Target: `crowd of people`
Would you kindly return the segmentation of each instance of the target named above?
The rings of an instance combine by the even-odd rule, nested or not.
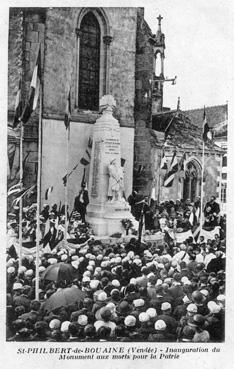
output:
[[[128,241],[116,241],[112,246],[92,237],[92,232],[79,213],[75,209],[68,217],[69,221],[67,242],[64,242],[65,216],[64,208],[59,210],[55,204],[51,208],[45,204],[40,217],[41,236],[40,247],[39,284],[39,297],[35,300],[35,254],[25,253],[20,263],[16,242],[18,238],[18,208],[8,215],[7,284],[7,341],[80,341],[84,342],[95,341],[123,341],[182,342],[224,342],[225,320],[225,259],[226,251],[225,218],[220,216],[218,208],[205,204],[205,218],[212,216],[220,227],[221,232],[211,239],[189,237],[182,244],[165,237],[161,243],[139,241],[137,237],[129,237]],[[151,213],[152,229],[162,226],[161,219],[166,219],[168,226],[186,229],[186,224],[191,227],[190,216],[196,206],[190,202],[169,202],[147,207],[140,197],[134,202],[129,201],[134,215],[139,221],[143,208],[146,220],[146,228],[150,229],[147,219],[147,212]],[[36,220],[36,209],[34,205],[23,209],[23,236],[25,245],[29,242],[35,242]],[[69,269],[61,274],[52,273],[48,278],[48,272],[59,263]]]

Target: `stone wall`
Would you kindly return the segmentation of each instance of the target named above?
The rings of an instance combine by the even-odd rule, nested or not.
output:
[[[217,196],[217,201],[220,201],[220,194],[219,185],[221,178],[221,154],[207,152],[205,153],[204,164],[204,169],[203,192],[203,199],[204,205],[213,195]],[[172,187],[168,188],[161,186],[160,191],[160,201],[170,200],[177,201],[175,200],[183,198],[183,181],[179,181],[179,173],[176,173]],[[177,151],[177,158],[179,162],[184,152],[186,153],[185,167],[190,160],[195,159],[199,163],[200,169],[202,165],[202,152],[200,151],[192,150],[188,151],[184,150],[183,152]],[[171,161],[173,151],[172,147],[170,151],[164,152],[167,159],[168,165]],[[161,170],[161,179],[162,183],[166,172]],[[198,195],[201,196],[200,192]],[[201,176],[201,170],[200,173]]]
[[[77,112],[74,108],[75,104],[76,64],[77,40],[76,31],[77,21],[81,8],[47,8],[45,44],[45,60],[44,83],[44,114],[48,116],[57,115],[63,116],[70,83],[72,87],[72,114],[77,121],[81,120],[76,118]],[[117,104],[117,110],[116,114],[121,126],[134,127],[134,105],[135,83],[134,75],[135,69],[136,25],[136,18],[137,8],[103,8],[108,19],[112,41],[110,45],[109,76],[110,93],[115,97]]]
[[[22,54],[23,32],[23,13],[20,8],[10,8],[9,13],[9,27],[8,50],[8,110],[13,112],[15,104],[15,100],[19,84],[19,82],[22,72]]]
[[[42,161],[41,194],[42,202],[45,202],[45,192],[48,187],[53,186],[53,190],[48,202],[49,204],[62,202],[64,205],[64,188],[62,178],[67,173],[66,164],[66,131],[64,125],[61,121],[44,119],[43,122],[43,132]],[[75,197],[78,193],[80,189],[83,173],[84,165],[78,164],[80,160],[85,154],[89,137],[92,137],[93,131],[93,125],[80,122],[71,122],[70,131],[69,156],[69,172],[77,164],[79,165],[69,178],[68,185],[68,198],[69,208],[73,207]],[[126,197],[130,195],[132,188],[133,156],[133,151],[134,129],[126,127],[121,127],[120,133],[121,137],[121,157],[126,160],[124,168],[124,177],[125,191]],[[86,166],[86,178],[88,183],[89,177],[89,165]]]
[[[147,127],[151,127],[151,82],[153,79],[153,66],[154,62],[153,51],[153,46],[150,40],[152,35],[151,31],[149,27],[144,19],[144,13],[141,8],[138,10],[137,27],[136,52],[136,69],[135,76],[136,80],[135,99],[135,119],[136,121],[141,119],[145,121]]]
[[[134,172],[133,187],[147,196],[150,194],[154,175],[155,158],[151,146],[151,138],[149,130],[151,126],[151,82],[153,78],[153,47],[150,41],[152,34],[150,29],[144,19],[144,9],[138,7],[137,26],[136,51],[136,69],[135,76],[136,80],[135,95],[135,109],[134,113],[135,117],[135,129],[134,152]]]

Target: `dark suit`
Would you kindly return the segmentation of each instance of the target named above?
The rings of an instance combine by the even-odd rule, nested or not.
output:
[[[50,228],[48,232],[46,234],[43,239],[43,244],[44,248],[48,242],[51,249],[52,250],[57,244],[57,230],[54,226],[53,228]]]
[[[75,198],[74,207],[74,211],[76,211],[80,213],[82,220],[82,222],[86,222],[85,221],[86,208],[89,203],[89,200],[88,191],[82,189],[79,193],[79,195]]]

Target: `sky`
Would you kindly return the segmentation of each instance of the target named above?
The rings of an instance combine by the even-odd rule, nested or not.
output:
[[[214,0],[210,1],[198,0],[194,1],[182,0],[167,0],[145,1],[145,18],[153,33],[156,33],[158,21],[157,17],[160,13],[163,17],[162,24],[162,30],[165,35],[166,50],[165,51],[165,61],[164,68],[166,77],[171,78],[177,75],[177,84],[172,86],[170,82],[165,83],[164,92],[164,105],[172,108],[176,108],[178,95],[180,98],[182,110],[197,108],[205,106],[221,105],[226,103],[229,99],[231,77],[230,73],[231,69],[231,52],[233,55],[233,29],[232,24],[234,17],[234,7],[231,2],[227,1]]]

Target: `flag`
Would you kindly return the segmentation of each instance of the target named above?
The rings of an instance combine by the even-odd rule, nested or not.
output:
[[[195,219],[194,212],[194,211],[192,210],[189,217],[189,221],[192,227],[194,224]]]
[[[21,190],[21,185],[19,181],[18,183],[10,187],[7,193],[7,196],[11,196],[10,195],[19,193]]]
[[[50,195],[51,194],[53,190],[53,186],[50,186],[50,187],[46,189],[45,194],[45,200],[48,200]]]
[[[206,111],[204,106],[203,121],[203,138],[204,142],[211,141],[212,141],[213,137],[213,134],[207,122]]]
[[[195,241],[199,241],[198,240],[200,233],[200,224],[197,224],[195,228],[192,233],[193,235],[193,239],[194,237]]]
[[[62,178],[64,186],[66,186],[67,180],[67,179],[75,170],[78,166],[79,164],[79,162],[78,162],[69,173],[68,173]]]
[[[86,168],[84,168],[83,175],[81,183],[81,187],[85,188],[87,190],[86,174]]]
[[[163,150],[163,154],[161,159],[160,168],[161,170],[164,169],[166,170],[167,168],[167,163],[164,151]]]
[[[33,194],[35,189],[36,189],[36,185],[34,185],[27,187],[27,188],[20,191],[17,195],[17,197],[13,200],[12,205],[12,206],[16,206],[19,202],[20,200],[24,198],[28,198]]]
[[[21,86],[21,80],[20,78],[18,90],[16,95],[15,108],[13,124],[13,128],[16,128],[20,122],[20,118],[22,113],[22,103]]]
[[[69,91],[69,92],[66,105],[66,110],[64,119],[64,123],[67,130],[70,126],[71,114],[71,105],[70,90]]]
[[[141,175],[143,174],[145,168],[144,165],[139,165],[138,168],[138,174]]]
[[[88,148],[91,149],[92,149],[92,139],[93,138],[89,137],[88,144]]]
[[[179,181],[181,181],[181,179],[185,178],[185,172],[184,163],[186,158],[186,154],[184,153],[180,161],[179,168],[180,172],[179,173]]]
[[[153,185],[151,192],[151,199],[154,201],[156,201],[156,196],[155,185]]]
[[[80,163],[85,166],[89,164],[89,161],[83,157],[80,159]]]
[[[80,163],[85,166],[86,166],[90,163],[91,157],[92,141],[91,137],[89,137],[88,144],[87,143],[87,148],[84,155],[80,160]]]
[[[40,46],[39,49],[35,67],[34,66],[33,74],[30,86],[29,97],[22,114],[20,120],[25,124],[27,123],[32,113],[36,108],[37,107],[37,103],[40,91],[41,71],[41,57]]]
[[[196,209],[195,214],[197,221],[198,222],[200,218],[200,207],[199,207],[197,208]]]
[[[170,164],[170,166],[168,172],[165,177],[164,182],[164,187],[171,187],[173,183],[175,175],[175,174],[178,170],[178,162],[176,154],[176,152],[175,150]]]

